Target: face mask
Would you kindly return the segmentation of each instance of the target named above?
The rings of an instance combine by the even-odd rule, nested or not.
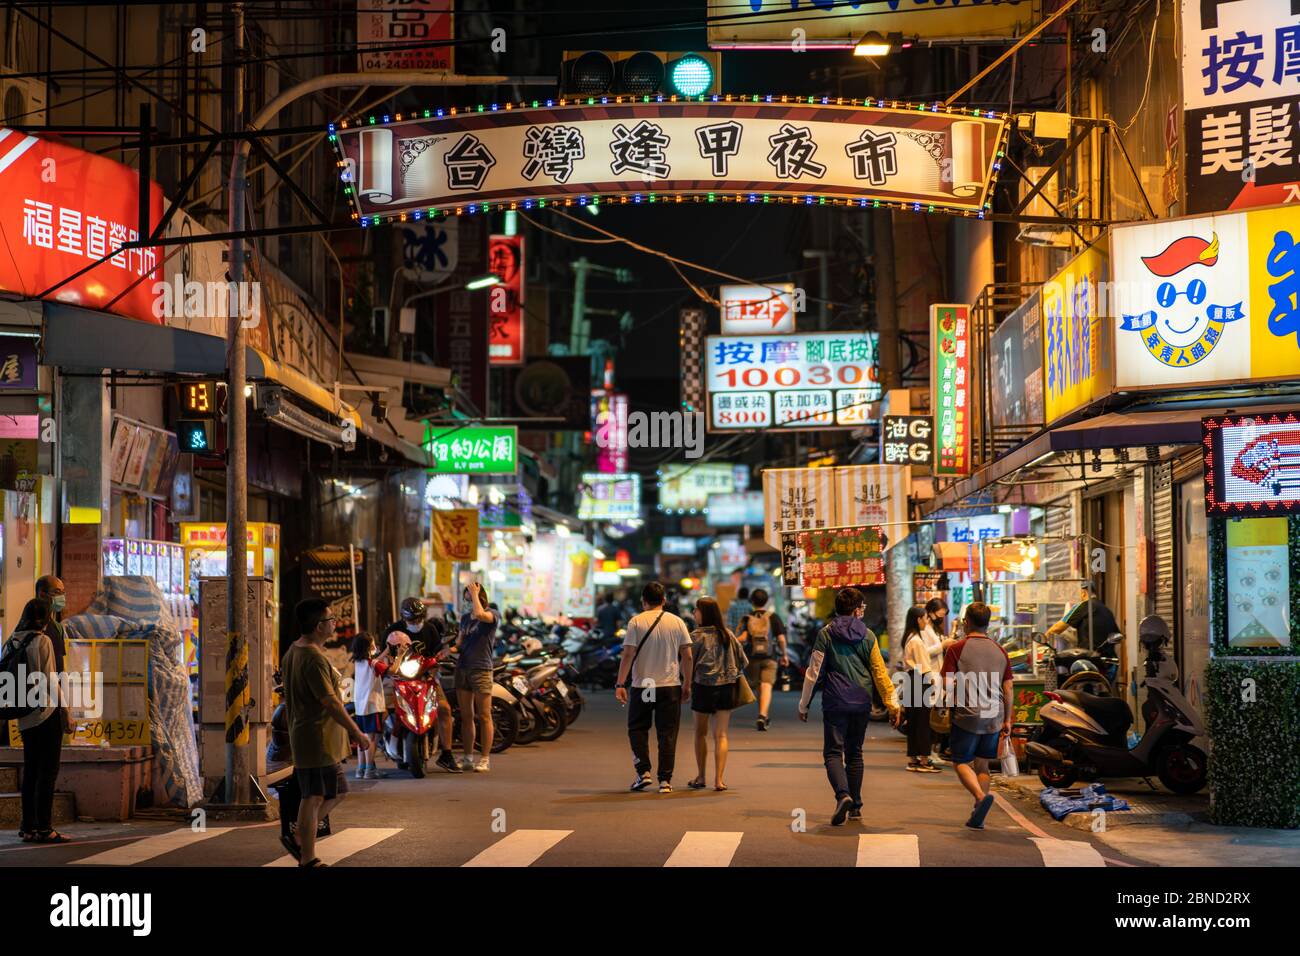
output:
[[[405,622],[406,629],[412,633],[418,633],[423,627],[423,622],[409,622]]]
[[[51,604],[54,611],[60,612],[66,607],[66,596],[61,594],[59,595],[54,595],[51,600]]]

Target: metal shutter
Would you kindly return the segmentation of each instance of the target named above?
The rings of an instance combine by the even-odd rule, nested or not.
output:
[[[1175,623],[1174,554],[1175,543],[1174,486],[1171,464],[1163,464],[1152,469],[1153,544],[1156,566],[1156,587],[1154,596],[1155,612],[1173,627]]]

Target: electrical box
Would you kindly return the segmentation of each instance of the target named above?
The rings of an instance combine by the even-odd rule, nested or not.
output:
[[[225,686],[227,631],[226,626],[229,579],[222,577],[202,577],[199,583],[200,722],[204,725],[225,725]],[[248,590],[247,621],[244,632],[248,645],[249,688],[252,706],[248,717],[250,724],[268,724],[275,706],[272,699],[273,674],[278,636],[275,632],[274,593],[271,579],[250,577],[245,581]]]

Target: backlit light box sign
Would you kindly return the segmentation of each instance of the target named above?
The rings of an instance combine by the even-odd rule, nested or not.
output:
[[[658,504],[659,510],[672,513],[702,512],[707,507],[709,497],[714,494],[735,492],[746,488],[748,484],[748,466],[726,463],[706,462],[702,463],[670,464],[660,469],[658,483],[659,497]]]
[[[427,429],[424,447],[430,454],[429,469],[431,473],[474,474],[514,474],[517,469],[517,426],[441,426]]]
[[[580,520],[619,521],[640,517],[641,503],[641,483],[639,474],[606,474],[589,472],[583,474],[579,492],[578,516]]]
[[[677,536],[663,536],[661,547],[661,553],[667,555],[674,555],[695,556],[698,551],[698,540],[694,538]]]
[[[1294,412],[1279,414],[1204,418],[1202,423],[1207,514],[1233,516],[1271,516],[1300,513],[1300,420]]]
[[[745,491],[746,492],[710,494],[707,500],[706,523],[711,527],[738,527],[746,525],[760,526],[763,522],[763,495],[761,491]]]
[[[721,332],[726,335],[794,333],[795,329],[795,287],[793,283],[769,285],[725,285],[720,290]]]
[[[805,429],[856,427],[866,423],[868,405],[881,399],[877,362],[877,335],[872,331],[783,335],[709,336],[706,341],[706,377],[710,430]]]

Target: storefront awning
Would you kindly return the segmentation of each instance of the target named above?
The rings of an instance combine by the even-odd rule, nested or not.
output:
[[[1203,401],[1194,405],[1152,410],[1111,412],[1045,431],[968,477],[957,481],[941,491],[928,504],[927,513],[932,514],[985,492],[998,482],[1039,465],[1047,468],[1059,454],[1068,455],[1075,452],[1098,452],[1109,449],[1157,447],[1167,449],[1199,444],[1202,440],[1201,421],[1203,417],[1227,414],[1233,409],[1226,407],[1207,407]],[[1277,410],[1271,407],[1252,407],[1251,413]]]
[[[223,376],[226,371],[226,341],[211,335],[126,318],[48,301],[45,306],[44,364],[74,371],[126,370],[151,373]],[[337,418],[350,419],[361,428],[362,422],[352,405],[335,398],[333,392],[254,347],[246,349],[246,374],[248,381],[268,381],[278,383]]]

